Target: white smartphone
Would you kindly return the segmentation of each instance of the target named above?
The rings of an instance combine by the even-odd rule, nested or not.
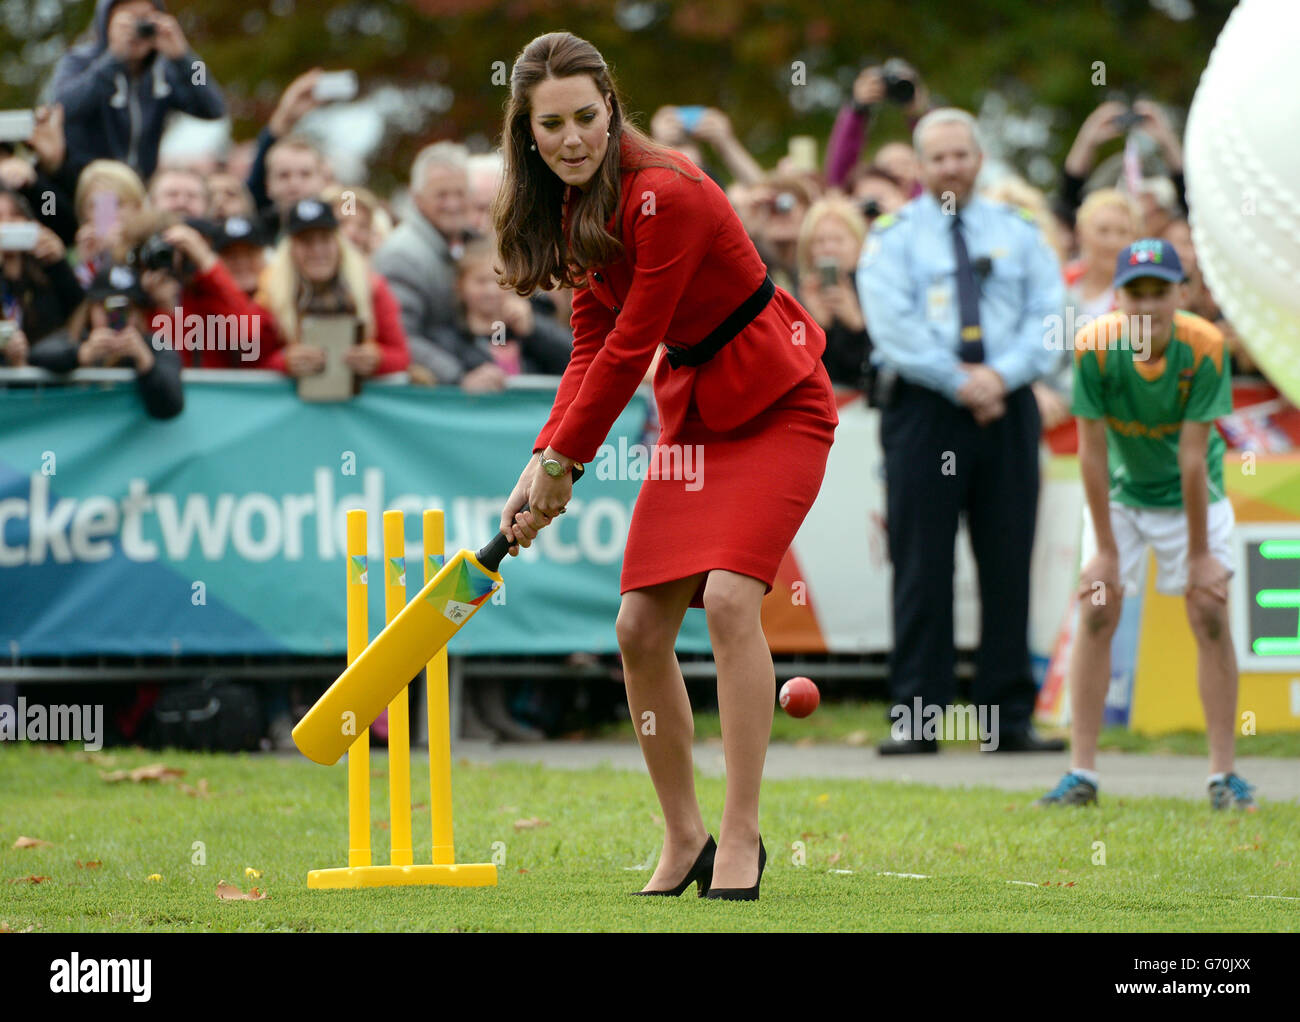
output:
[[[356,71],[324,72],[319,75],[313,90],[314,99],[323,102],[349,101],[357,97],[359,85]]]
[[[33,134],[36,122],[34,109],[10,110],[0,111],[0,142],[27,142]]]
[[[38,238],[38,224],[31,222],[8,222],[0,224],[0,250],[11,252],[33,251],[36,246]]]

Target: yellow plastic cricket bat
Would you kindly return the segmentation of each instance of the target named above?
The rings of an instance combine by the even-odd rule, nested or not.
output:
[[[291,732],[299,750],[311,760],[327,766],[335,763],[436,653],[441,650],[504,582],[497,570],[512,541],[501,532],[476,554],[463,549],[453,556],[344,671]],[[362,571],[361,564],[349,565],[349,571]]]

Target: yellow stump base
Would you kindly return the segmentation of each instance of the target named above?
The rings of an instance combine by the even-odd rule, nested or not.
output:
[[[422,864],[402,866],[384,865],[319,869],[308,871],[308,889],[351,889],[396,886],[427,886],[432,885],[466,887],[497,886],[497,869],[493,863],[481,864]]]

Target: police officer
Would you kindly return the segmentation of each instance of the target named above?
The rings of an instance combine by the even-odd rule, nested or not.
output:
[[[873,339],[887,486],[888,537],[893,568],[894,643],[891,658],[891,695],[915,717],[915,698],[943,708],[952,702],[954,681],[953,610],[954,547],[960,512],[965,514],[978,570],[982,625],[973,692],[976,705],[998,706],[996,748],[1003,751],[1060,751],[1065,743],[1037,737],[1029,724],[1036,694],[1028,654],[1029,574],[1038,496],[1040,416],[1029,385],[1049,369],[1056,351],[1045,339],[1062,313],[1064,294],[1058,262],[1029,212],[978,197],[973,188],[983,160],[974,119],[964,111],[944,107],[920,119],[913,134],[925,192],[895,214],[876,220],[857,269],[858,288]],[[917,732],[892,730],[880,753],[936,752],[935,740]]]

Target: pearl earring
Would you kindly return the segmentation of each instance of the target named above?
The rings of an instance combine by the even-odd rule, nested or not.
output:
[[[536,144],[534,143],[530,145],[530,150],[535,151],[536,151]]]

